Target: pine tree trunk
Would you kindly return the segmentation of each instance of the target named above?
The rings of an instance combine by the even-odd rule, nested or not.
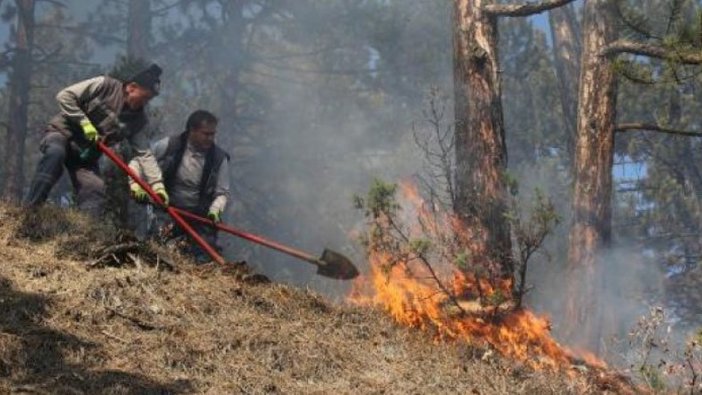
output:
[[[15,47],[10,78],[10,87],[8,109],[8,127],[5,147],[6,147],[4,160],[6,164],[5,175],[4,198],[11,201],[18,201],[22,195],[24,180],[24,170],[25,142],[27,133],[29,93],[30,89],[32,62],[32,52],[34,29],[34,12],[35,4],[34,0],[16,0],[17,18],[15,37]]]
[[[142,59],[146,60],[149,56],[151,33],[151,9],[150,0],[129,0],[128,13],[128,20],[127,57],[130,59]]]
[[[599,333],[601,314],[598,308],[598,285],[602,253],[610,246],[611,238],[612,171],[614,138],[616,116],[617,82],[612,63],[607,57],[600,56],[599,51],[606,44],[616,39],[616,29],[612,3],[610,0],[589,0],[584,4],[585,12],[583,28],[583,51],[581,67],[574,173],[574,186],[572,202],[573,219],[570,231],[570,240],[568,260],[569,270],[568,275],[569,287],[566,306],[566,334],[575,345],[584,346],[597,353],[599,345]]]
[[[225,82],[221,87],[221,100],[222,106],[219,112],[219,116],[223,118],[224,124],[232,124],[236,122],[237,112],[237,96],[240,90],[240,77],[245,56],[243,46],[244,34],[246,26],[243,16],[244,8],[244,1],[240,0],[230,0],[225,7],[226,29],[225,33],[228,38],[227,43],[227,50],[233,55],[225,72]]]
[[[562,111],[566,127],[566,146],[568,163],[573,163],[573,159],[575,147],[575,138],[577,126],[578,82],[580,72],[581,39],[579,28],[574,9],[570,4],[550,11],[549,16],[550,27],[553,39],[553,49],[557,79],[558,79]]]
[[[492,0],[454,0],[454,72],[456,159],[456,196],[454,210],[476,234],[471,249],[475,258],[486,257],[485,261],[480,263],[483,267],[487,267],[493,275],[511,276],[513,271],[511,252],[510,227],[505,215],[507,210],[505,176],[507,157],[501,95],[501,82],[497,51],[497,18],[482,13],[480,8]]]
[[[109,162],[105,169],[105,176],[107,187],[107,205],[106,209],[108,217],[119,227],[143,232],[146,225],[145,220],[144,207],[133,202],[129,195],[128,178],[113,164]],[[127,32],[127,60],[132,61],[142,60],[148,61],[150,56],[151,28],[151,0],[129,0],[128,7]],[[133,153],[129,146],[125,141],[114,147],[123,158],[130,159]],[[139,133],[147,133],[145,129]]]

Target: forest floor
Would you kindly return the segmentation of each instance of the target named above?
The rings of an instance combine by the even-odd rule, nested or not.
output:
[[[437,343],[419,331],[399,327],[381,312],[361,307],[333,305],[314,293],[279,284],[244,282],[237,270],[195,266],[185,258],[162,247],[134,243],[114,230],[99,226],[70,211],[48,208],[29,214],[13,208],[0,208],[0,393],[133,394],[224,393],[380,393],[542,394],[627,393],[626,384],[603,379],[602,373],[585,368],[565,367],[562,372],[534,371],[524,365],[503,359],[488,350],[460,343]]]

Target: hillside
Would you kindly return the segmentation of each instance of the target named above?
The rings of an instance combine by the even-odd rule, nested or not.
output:
[[[523,365],[499,359],[495,352],[458,343],[436,344],[423,333],[397,326],[381,312],[352,306],[333,306],[314,293],[283,285],[243,281],[238,271],[213,267],[195,268],[187,260],[159,247],[135,244],[113,230],[102,228],[73,213],[47,208],[28,217],[15,209],[2,208],[0,218],[0,393],[140,394],[145,393],[412,393],[531,394],[602,393],[621,384],[587,367],[566,367],[566,373],[535,372]]]

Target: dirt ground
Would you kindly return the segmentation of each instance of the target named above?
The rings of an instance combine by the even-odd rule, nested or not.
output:
[[[112,229],[101,228],[70,211],[45,208],[31,216],[10,208],[0,208],[0,393],[103,394],[251,393],[362,394],[565,394],[604,393],[618,388],[583,368],[559,373],[535,372],[519,364],[501,360],[494,352],[464,344],[435,344],[426,334],[397,326],[381,312],[349,306],[333,306],[315,293],[278,284],[254,284],[243,281],[235,270],[197,266],[167,249],[133,243]],[[106,248],[123,245],[124,250]]]

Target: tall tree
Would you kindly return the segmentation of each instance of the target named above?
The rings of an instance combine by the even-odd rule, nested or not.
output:
[[[16,0],[17,13],[15,28],[13,35],[15,43],[9,82],[10,88],[8,107],[8,121],[6,143],[6,147],[13,147],[6,151],[5,184],[3,193],[5,198],[11,200],[17,200],[21,198],[24,180],[25,141],[27,134],[28,111],[32,64],[32,52],[34,36],[34,18],[35,0]]]
[[[549,11],[549,23],[553,41],[552,46],[557,77],[559,82],[559,88],[563,118],[568,129],[566,135],[566,159],[570,164],[574,155],[575,138],[577,123],[578,83],[580,72],[581,38],[577,19],[572,4]]]
[[[147,59],[150,53],[151,33],[151,27],[152,13],[150,0],[129,0],[127,21],[127,57],[133,59]]]
[[[612,168],[614,157],[614,137],[617,130],[644,129],[669,133],[663,125],[646,125],[640,121],[625,125],[617,125],[616,113],[617,97],[617,77],[614,59],[617,55],[626,54],[655,59],[662,59],[673,64],[700,64],[702,58],[697,47],[690,44],[686,34],[677,35],[672,32],[666,32],[655,40],[651,38],[636,40],[628,38],[618,39],[616,30],[622,20],[622,2],[611,0],[592,0],[585,4],[583,30],[584,37],[580,79],[572,207],[573,217],[570,232],[568,261],[570,276],[566,307],[567,325],[566,332],[572,340],[595,351],[599,348],[599,332],[600,313],[598,309],[598,273],[602,264],[603,254],[610,245],[612,238]],[[638,35],[643,30],[637,26]],[[629,67],[634,64],[629,60]]]
[[[503,114],[501,100],[501,80],[497,49],[498,34],[497,21],[500,16],[527,16],[561,6],[570,2],[565,0],[517,5],[501,5],[489,0],[455,0],[453,17],[455,121],[456,187],[455,211],[468,225],[476,235],[470,241],[476,257],[484,257],[486,261],[477,264],[502,277],[511,277],[513,270],[510,229],[507,219],[507,186],[505,181],[507,160]]]
[[[598,326],[585,325],[588,320],[597,320],[596,307],[596,277],[598,252],[610,246],[611,232],[612,169],[616,112],[617,88],[615,71],[610,59],[600,55],[602,48],[616,40],[614,3],[610,0],[590,0],[584,5],[583,42],[578,105],[578,118],[575,146],[574,181],[572,204],[573,217],[570,232],[569,264],[570,268],[571,284],[581,289],[568,293],[567,321],[571,326],[567,332],[570,338],[597,339],[597,334],[587,333],[583,328],[597,328]]]

